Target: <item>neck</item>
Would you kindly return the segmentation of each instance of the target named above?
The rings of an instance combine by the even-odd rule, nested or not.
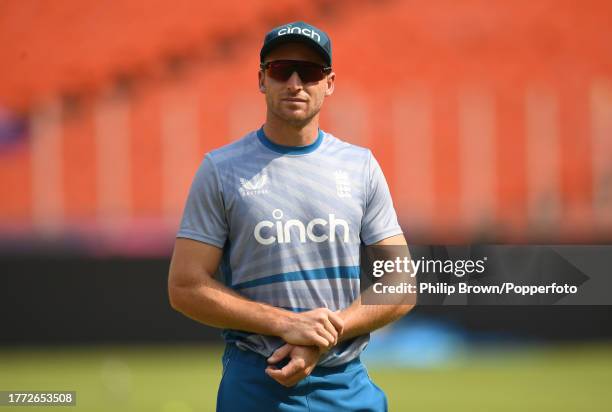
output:
[[[314,143],[318,135],[319,118],[318,114],[304,124],[291,124],[279,118],[268,112],[263,129],[266,137],[276,144],[287,146],[306,146]]]

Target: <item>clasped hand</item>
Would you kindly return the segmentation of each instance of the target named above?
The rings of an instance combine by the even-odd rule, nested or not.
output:
[[[326,308],[320,308],[294,315],[288,327],[281,336],[286,343],[275,351],[268,359],[269,366],[265,369],[267,374],[283,386],[290,387],[295,385],[310,374],[316,365],[321,355],[337,344],[344,327],[344,321],[338,314]],[[289,362],[280,369],[274,365],[287,357],[291,358]]]

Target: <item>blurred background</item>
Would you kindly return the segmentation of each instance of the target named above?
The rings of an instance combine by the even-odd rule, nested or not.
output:
[[[569,244],[611,244],[612,236],[612,4],[608,1],[365,0],[189,1],[4,1],[0,2],[0,328],[0,390],[77,390],[77,409],[87,411],[213,411],[220,372],[220,332],[188,320],[170,309],[165,288],[169,259],[186,195],[196,168],[206,152],[237,139],[264,123],[265,105],[257,86],[258,54],[264,34],[275,25],[303,19],[327,31],[332,39],[337,86],[322,110],[322,128],[344,140],[371,148],[385,172],[406,237],[413,244],[466,244],[471,242]],[[612,310],[608,307],[556,307],[419,307],[404,320],[376,334],[364,357],[373,378],[388,394],[392,411],[417,407],[432,410],[609,410],[612,399],[603,386],[612,379]]]

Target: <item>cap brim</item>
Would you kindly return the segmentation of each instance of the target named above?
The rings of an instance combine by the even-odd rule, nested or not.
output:
[[[299,34],[284,34],[286,35],[279,36],[270,41],[263,46],[260,52],[260,60],[263,61],[264,57],[273,49],[279,46],[279,45],[291,42],[297,42],[305,44],[309,46],[315,50],[323,59],[327,64],[331,66],[331,58],[328,54],[326,50],[317,42],[303,35]]]

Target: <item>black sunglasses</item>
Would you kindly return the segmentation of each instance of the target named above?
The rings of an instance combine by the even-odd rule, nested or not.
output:
[[[325,76],[331,72],[332,68],[328,66],[324,66],[314,63],[306,61],[288,60],[277,60],[259,64],[261,69],[262,70],[267,71],[268,75],[272,78],[278,81],[284,82],[288,80],[294,72],[297,72],[303,83],[317,82],[325,78]]]

